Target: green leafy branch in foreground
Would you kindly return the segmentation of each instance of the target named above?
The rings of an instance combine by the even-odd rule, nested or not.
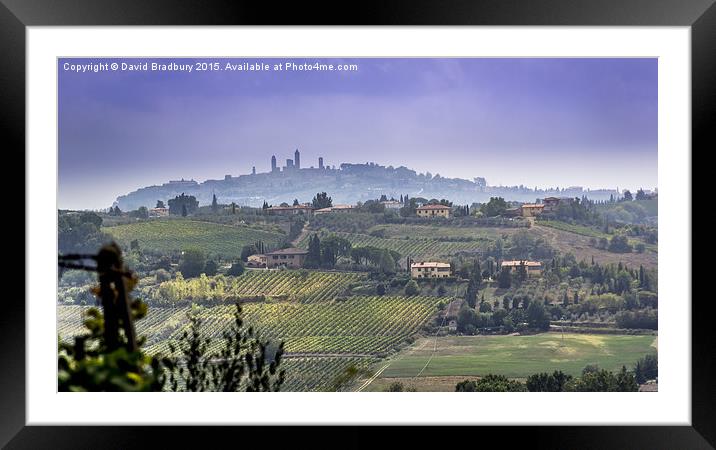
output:
[[[59,341],[58,360],[58,391],[160,391],[166,380],[165,368],[171,366],[171,360],[147,356],[141,349],[145,339],[135,337],[134,322],[145,317],[147,313],[147,305],[139,300],[131,300],[128,294],[138,282],[136,276],[125,268],[119,247],[115,243],[103,246],[98,255],[65,255],[60,258],[60,266],[97,272],[100,284],[91,291],[101,300],[104,313],[97,308],[90,308],[86,313],[85,327],[89,333],[75,337],[73,343]],[[80,260],[96,260],[96,266],[86,266],[72,262]]]
[[[180,354],[175,360],[175,369],[170,372],[168,387],[170,391],[219,391],[224,392],[245,391],[249,392],[268,391],[279,391],[285,380],[285,370],[279,370],[284,346],[281,341],[275,350],[271,351],[272,345],[270,341],[260,339],[252,327],[243,328],[242,309],[237,301],[232,319],[232,323],[222,334],[222,342],[217,351],[210,351],[214,347],[212,339],[203,335],[201,328],[201,320],[195,310],[189,313],[190,328],[183,332],[177,344],[169,343],[171,354]]]
[[[104,315],[96,308],[91,308],[86,314],[85,327],[89,330],[89,334],[74,337],[74,343],[60,342],[58,361],[58,391],[160,391],[166,380],[166,376],[163,369],[170,361],[149,356],[140,349],[134,351],[123,345],[112,351],[108,350],[104,338]],[[146,313],[146,304],[137,300],[132,305],[133,319],[139,321]],[[145,339],[141,338],[138,342],[140,348]]]
[[[74,343],[59,342],[58,359],[58,390],[63,391],[159,391],[167,389],[173,391],[278,391],[285,380],[285,372],[279,369],[284,344],[280,343],[273,353],[268,350],[271,343],[260,339],[252,327],[243,328],[240,306],[237,302],[231,326],[223,333],[222,345],[217,346],[218,351],[211,353],[211,341],[199,332],[200,321],[195,312],[190,314],[191,328],[179,339],[180,357],[151,357],[141,349],[146,339],[136,337],[134,323],[147,315],[147,305],[140,300],[132,300],[128,293],[136,286],[137,279],[134,273],[126,269],[119,246],[113,243],[103,247],[97,255],[60,255],[59,265],[62,270],[68,268],[97,272],[100,284],[91,291],[101,301],[102,309],[90,308],[86,313],[85,327],[89,333],[74,337]],[[96,261],[95,267],[77,261]]]

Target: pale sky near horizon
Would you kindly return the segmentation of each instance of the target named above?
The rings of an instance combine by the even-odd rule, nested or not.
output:
[[[226,175],[268,171],[273,153],[281,166],[299,147],[303,166],[317,165],[317,157],[323,156],[326,164],[374,162],[467,179],[484,176],[490,185],[524,185],[530,187],[657,188],[657,59],[319,59],[326,63],[357,63],[357,72],[278,71],[250,72],[107,71],[79,73],[64,69],[64,63],[139,62],[119,59],[60,59],[59,63],[59,208],[107,208],[117,196],[148,185],[161,184],[171,179],[221,179]],[[186,64],[198,61],[275,63],[286,59],[150,59],[141,61]],[[298,63],[318,60],[292,59]]]

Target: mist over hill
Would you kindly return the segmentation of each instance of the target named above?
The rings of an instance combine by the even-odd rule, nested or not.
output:
[[[398,199],[402,195],[439,199],[446,198],[457,204],[468,204],[488,201],[491,196],[500,196],[509,201],[533,202],[538,198],[547,196],[576,197],[586,196],[593,200],[608,200],[611,195],[618,196],[616,189],[589,190],[578,187],[540,189],[523,186],[489,186],[484,178],[469,180],[419,173],[406,167],[388,167],[373,163],[358,164],[344,163],[340,167],[300,168],[293,166],[278,168],[266,173],[255,173],[236,176],[226,175],[224,179],[199,182],[192,180],[173,180],[160,185],[148,186],[118,197],[114,204],[124,211],[136,209],[141,206],[154,207],[158,200],[167,200],[183,193],[195,196],[202,205],[210,204],[214,193],[220,203],[226,204],[234,202],[238,205],[260,207],[265,200],[270,204],[291,203],[295,198],[302,202],[309,202],[317,192],[327,192],[332,198],[334,203],[352,204],[378,198],[382,195]]]

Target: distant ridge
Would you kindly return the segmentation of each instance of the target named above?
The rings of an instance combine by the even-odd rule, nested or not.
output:
[[[457,178],[446,178],[439,175],[421,174],[404,166],[397,167],[380,165],[372,162],[363,164],[343,163],[337,168],[333,166],[323,166],[323,158],[319,159],[321,168],[300,167],[299,151],[296,151],[297,166],[287,160],[287,166],[264,173],[254,173],[236,176],[226,175],[223,179],[200,182],[182,179],[170,181],[160,185],[144,187],[117,198],[114,204],[124,211],[136,209],[141,206],[154,207],[159,199],[165,201],[182,193],[195,196],[202,205],[210,204],[215,193],[219,202],[225,204],[234,202],[241,206],[260,207],[265,199],[269,204],[291,203],[295,198],[304,203],[310,201],[317,192],[327,192],[335,203],[353,203],[379,198],[382,194],[394,199],[406,194],[411,197],[447,199],[457,204],[488,201],[491,196],[500,196],[509,201],[533,202],[537,199],[550,196],[567,197],[587,197],[592,200],[608,200],[611,195],[618,196],[617,189],[586,190],[579,187],[571,187],[564,189],[536,189],[523,186],[489,186],[484,178],[475,177],[473,181]]]

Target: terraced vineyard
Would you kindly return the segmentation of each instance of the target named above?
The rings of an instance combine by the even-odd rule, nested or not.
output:
[[[342,295],[351,284],[365,279],[365,273],[323,272],[299,270],[249,270],[240,277],[222,276],[207,277],[203,274],[200,278],[171,280],[140,290],[140,295],[154,304],[169,305],[182,300],[210,300],[222,302],[249,297],[262,297],[307,303],[329,300]]]
[[[381,224],[373,226],[369,229],[367,234],[371,234],[377,232],[381,233],[385,238],[404,238],[408,236],[412,239],[431,239],[442,241],[458,240],[460,239],[478,241],[487,241],[506,237],[510,235],[525,230],[522,228],[504,228],[476,227],[457,227],[426,225],[400,224]]]
[[[186,316],[189,311],[189,307],[182,308],[150,308],[150,313],[146,318],[136,322],[137,334],[147,337],[146,348],[157,345],[168,338],[178,330],[185,326],[187,322]],[[90,306],[63,305],[57,307],[57,332],[60,337],[64,339],[82,334],[86,334],[87,330],[83,326],[83,312],[90,308]]]
[[[245,323],[257,327],[263,337],[284,340],[286,351],[290,353],[313,354],[327,353],[340,354],[380,355],[386,353],[417,330],[434,312],[439,299],[435,297],[363,297],[355,296],[343,301],[327,301],[304,304],[288,302],[264,303],[248,303],[242,306]],[[167,340],[178,339],[186,323],[185,316],[190,307],[180,308],[152,308],[153,312],[157,314],[142,320],[138,327],[138,333],[151,333],[161,335],[163,339],[148,335],[149,352],[167,352]],[[217,346],[224,330],[232,323],[233,304],[200,308],[198,312],[208,336],[214,338]],[[168,315],[164,310],[176,311]],[[183,313],[184,317],[174,315]]]
[[[341,300],[321,300],[308,303],[290,302],[256,302],[243,305],[245,323],[260,330],[261,337],[285,341],[287,368],[299,365],[286,388],[293,390],[318,390],[328,387],[332,379],[350,363],[367,367],[405,342],[435,313],[439,297],[402,297],[356,296]],[[187,314],[192,307],[187,306],[178,308],[151,307],[146,318],[137,323],[137,333],[147,337],[146,349],[149,354],[169,354],[168,342],[177,339],[188,325]],[[197,308],[206,334],[212,337],[214,346],[220,345],[222,332],[232,323],[234,308],[231,304]],[[58,306],[58,333],[62,339],[82,333],[82,306]]]
[[[286,379],[282,388],[283,391],[331,391],[334,389],[334,381],[345,369],[352,365],[359,369],[367,369],[378,360],[370,357],[289,357],[283,359],[282,366],[286,371]]]
[[[270,247],[278,244],[284,235],[276,232],[241,226],[234,226],[184,219],[158,219],[103,228],[104,231],[114,236],[123,247],[129,248],[129,242],[135,239],[139,241],[140,248],[163,252],[181,251],[190,248],[198,248],[211,255],[228,259],[240,257],[242,247],[260,240]]]
[[[484,246],[486,241],[480,240],[461,242],[450,242],[442,241],[432,238],[385,238],[377,237],[365,234],[336,232],[328,232],[320,231],[318,237],[324,237],[330,234],[334,234],[350,241],[352,245],[357,247],[370,246],[392,250],[397,252],[402,256],[409,256],[416,259],[446,256],[453,255],[460,252],[475,252],[481,250]],[[308,248],[308,237],[312,234],[308,233],[298,244],[299,248]]]

